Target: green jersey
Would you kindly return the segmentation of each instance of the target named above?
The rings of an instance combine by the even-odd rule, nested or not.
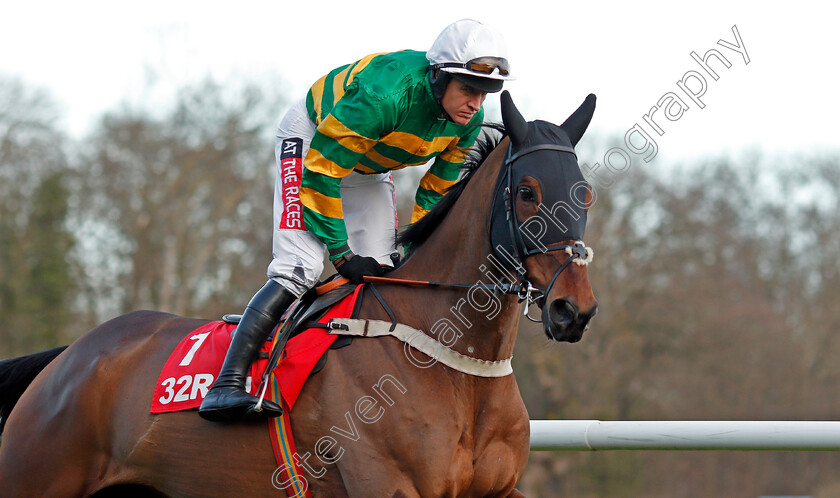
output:
[[[343,218],[340,190],[341,179],[354,171],[364,174],[381,173],[435,160],[421,180],[416,194],[412,223],[424,215],[442,197],[444,190],[456,182],[465,157],[463,151],[473,145],[483,119],[483,109],[476,113],[469,125],[460,125],[445,118],[442,108],[434,97],[428,76],[429,65],[424,52],[406,51],[370,55],[354,63],[337,68],[317,81],[307,94],[306,103],[310,118],[317,127],[304,163],[300,194],[306,229],[324,242],[334,260],[347,251],[347,233]]]

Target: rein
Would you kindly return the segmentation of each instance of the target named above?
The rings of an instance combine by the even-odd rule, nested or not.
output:
[[[476,283],[471,285],[469,284],[445,283],[430,281],[425,281],[405,279],[399,279],[387,277],[363,276],[364,282],[370,283],[396,284],[417,287],[466,289],[477,288],[493,291],[494,293],[509,294],[520,294],[523,287],[519,284],[509,284],[505,283],[489,284]]]

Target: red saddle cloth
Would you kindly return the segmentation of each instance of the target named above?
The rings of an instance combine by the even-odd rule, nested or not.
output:
[[[236,328],[236,324],[228,324],[222,321],[214,321],[194,330],[181,341],[170,356],[162,370],[155,388],[151,406],[151,413],[164,413],[191,409],[199,406],[218,375],[226,353],[231,343],[231,334]],[[279,384],[281,396],[291,411],[307,378],[318,361],[338,336],[329,334],[322,328],[311,328],[290,339],[286,344],[284,356],[279,362],[273,373]],[[345,318],[351,316],[361,285],[355,291],[335,304],[318,322],[325,323],[332,318]],[[268,362],[264,357],[252,363],[246,387],[249,393],[256,395],[259,384]],[[261,351],[270,353],[272,342],[266,342]],[[280,402],[269,397],[270,388],[265,396],[273,401]]]

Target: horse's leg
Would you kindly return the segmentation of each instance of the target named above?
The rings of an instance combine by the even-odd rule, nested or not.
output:
[[[525,498],[525,495],[515,489],[513,489],[507,496],[506,498]]]

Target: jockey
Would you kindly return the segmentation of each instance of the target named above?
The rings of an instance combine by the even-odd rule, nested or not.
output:
[[[457,181],[466,150],[473,145],[483,120],[482,104],[487,94],[500,91],[505,80],[511,79],[505,42],[499,32],[475,20],[463,19],[444,28],[427,53],[409,50],[372,55],[329,72],[312,86],[307,95],[287,112],[278,128],[275,148],[277,167],[274,202],[273,259],[268,268],[268,283],[251,299],[238,326],[218,378],[202,403],[198,413],[207,420],[220,421],[281,415],[281,407],[264,399],[260,414],[253,410],[258,399],[244,391],[247,369],[287,308],[315,284],[323,270],[324,250],[340,275],[360,284],[364,275],[382,275],[390,263],[397,235],[396,203],[390,171],[435,160],[419,184],[411,223],[418,221],[442,196],[445,190]]]

